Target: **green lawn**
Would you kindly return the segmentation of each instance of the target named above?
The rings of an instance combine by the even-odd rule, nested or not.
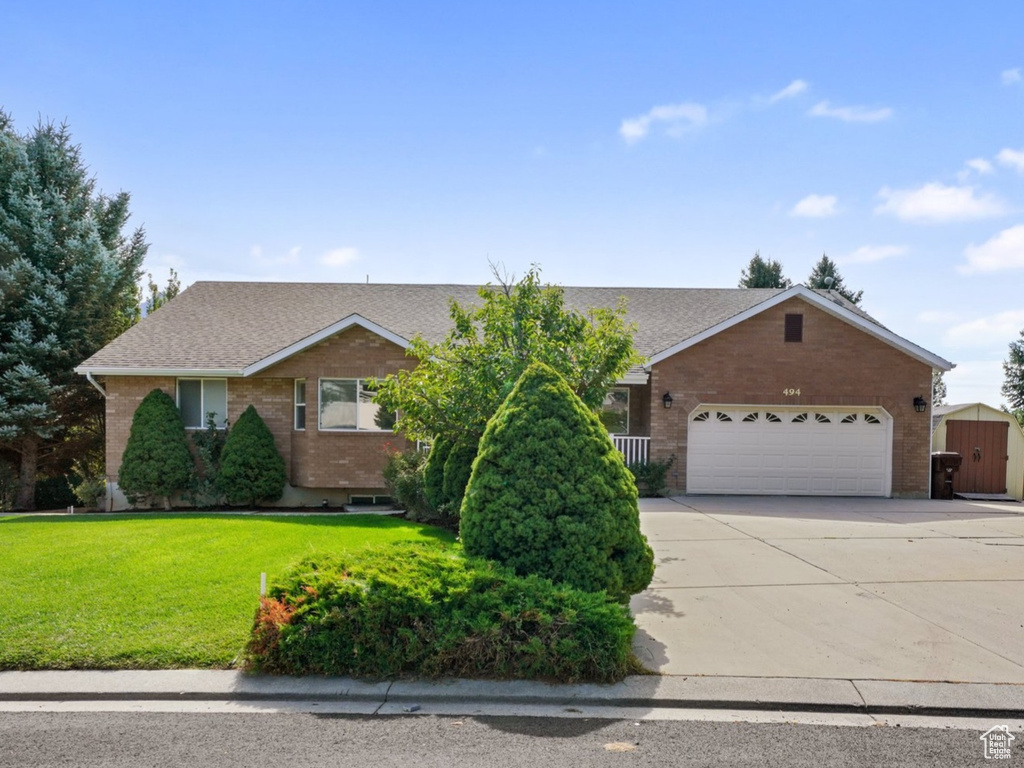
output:
[[[446,531],[382,516],[263,516],[179,514],[64,517],[17,517],[0,519],[0,669],[228,667],[245,645],[258,602],[261,571],[272,581],[291,563],[308,553],[348,551],[373,544],[404,540],[432,540],[445,547],[455,539]]]

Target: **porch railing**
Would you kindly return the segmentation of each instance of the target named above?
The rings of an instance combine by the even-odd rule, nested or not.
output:
[[[621,435],[610,435],[613,443],[623,456],[624,460],[626,464],[637,462],[644,463],[648,462],[650,437],[625,436]]]

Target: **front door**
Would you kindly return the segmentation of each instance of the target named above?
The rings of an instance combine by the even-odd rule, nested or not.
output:
[[[1008,422],[993,421],[946,420],[946,450],[959,453],[962,457],[961,469],[953,475],[953,492],[1004,494],[1007,489],[1006,479],[1008,456]]]

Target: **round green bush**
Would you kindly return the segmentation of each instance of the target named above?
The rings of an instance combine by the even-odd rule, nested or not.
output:
[[[263,501],[275,501],[281,498],[287,479],[284,462],[275,445],[273,436],[253,405],[249,405],[229,432],[221,454],[217,485],[230,503],[256,506]]]
[[[146,498],[163,498],[165,508],[169,508],[171,496],[184,490],[188,485],[194,469],[194,461],[189,448],[183,421],[174,400],[162,390],[154,389],[144,398],[135,411],[118,476],[118,485],[133,505]]]
[[[612,682],[641,669],[631,650],[636,627],[627,608],[601,593],[587,593],[534,576],[521,577],[492,562],[466,557],[459,551],[421,543],[402,543],[363,550],[340,558],[314,556],[297,565],[261,601],[247,649],[248,664],[259,671],[286,674],[351,675],[378,679],[404,676],[501,678]]]
[[[648,586],[653,576],[653,553],[640,529],[636,484],[598,418],[572,391],[561,376],[545,364],[534,363],[524,373],[486,428],[461,510],[460,536],[467,554],[494,559],[521,574],[535,574],[588,591],[604,590],[622,602]]]

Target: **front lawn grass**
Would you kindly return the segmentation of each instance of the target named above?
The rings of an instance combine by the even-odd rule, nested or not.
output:
[[[366,546],[404,540],[431,541],[439,547],[450,546],[455,537],[443,530],[383,516],[266,516],[181,514],[63,517],[13,517],[0,520],[0,669],[147,669],[191,667],[228,668],[246,644],[259,601],[260,572],[267,572],[269,581],[279,578],[289,565],[309,554],[353,552]]]

